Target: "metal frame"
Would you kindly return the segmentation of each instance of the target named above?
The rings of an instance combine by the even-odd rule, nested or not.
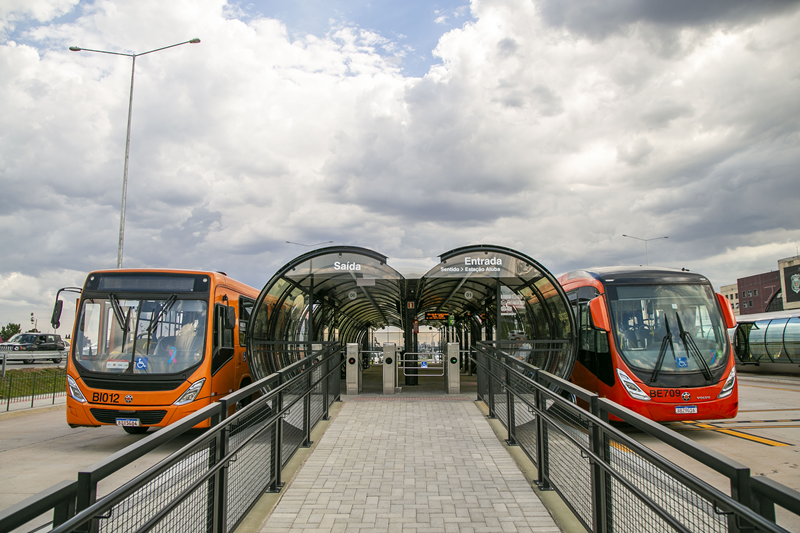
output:
[[[325,343],[322,349],[276,373],[243,388],[120,451],[79,473],[77,481],[64,481],[0,513],[0,532],[19,527],[44,514],[53,512],[53,531],[100,531],[101,521],[126,521],[126,531],[148,531],[157,526],[173,530],[184,529],[187,522],[206,520],[204,530],[214,532],[233,531],[264,492],[279,491],[282,486],[281,470],[298,448],[311,445],[310,432],[317,420],[311,416],[315,410],[320,420],[328,418],[330,404],[339,398],[339,375],[343,355],[338,343]],[[96,496],[99,482],[154,449],[204,422],[211,422],[210,430],[132,480],[98,500]],[[301,429],[300,439],[288,446],[284,439],[284,431],[292,419],[294,431]],[[240,498],[235,513],[230,509],[228,496],[238,490],[249,496],[243,504]],[[228,417],[228,411],[255,394],[260,396]],[[230,478],[233,471],[246,480],[242,484]],[[206,510],[201,510],[195,505],[198,495]],[[252,481],[252,471],[262,475],[258,480]],[[322,402],[322,412],[311,405]],[[269,458],[265,467],[264,454]]]
[[[403,369],[403,376],[428,377],[441,377],[445,375],[445,365],[446,363],[443,352],[401,352],[399,358],[399,364],[396,368]],[[434,361],[434,365],[423,367],[417,365],[424,362],[428,364],[428,360],[424,361],[420,360],[417,356],[431,356],[438,355],[442,358],[438,363]],[[415,356],[413,360],[406,359],[407,356]]]
[[[787,531],[774,523],[774,508],[776,504],[796,514],[800,508],[800,493],[765,478],[751,478],[748,468],[665,427],[544,371],[509,356],[491,343],[481,342],[476,345],[474,360],[478,367],[478,397],[489,406],[489,416],[500,420],[508,432],[508,445],[520,445],[537,467],[537,485],[544,490],[555,489],[587,530],[598,533],[616,530],[656,530],[665,527],[679,531],[695,531],[704,529],[687,519],[688,513],[676,512],[668,499],[653,497],[651,482],[659,486],[680,487],[672,491],[683,490],[717,515],[716,524],[731,532],[748,531],[782,532]],[[643,446],[607,423],[610,414],[658,438],[730,479],[731,495],[727,495]],[[556,470],[566,459],[578,465],[588,460],[588,474],[585,486],[580,486],[578,472]],[[517,418],[519,406],[524,406],[535,428],[526,429],[525,438],[519,438]],[[622,455],[636,460],[640,471],[636,476],[615,464]],[[582,400],[590,406],[588,412],[563,397],[562,393]],[[571,450],[563,454],[554,449],[553,442],[567,443]],[[660,478],[652,482],[652,473],[648,469],[658,472]],[[632,522],[614,524],[628,517]],[[503,396],[504,401],[497,403],[495,396]]]

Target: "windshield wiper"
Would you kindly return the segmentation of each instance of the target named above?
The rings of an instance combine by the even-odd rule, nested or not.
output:
[[[121,308],[117,299],[113,294],[109,294],[109,300],[116,319],[121,328],[124,333],[128,333],[128,323]]]
[[[150,325],[146,328],[147,338],[145,352],[149,353],[153,335],[153,333],[166,312],[170,309],[177,299],[177,294],[172,294],[159,309],[152,318]],[[134,353],[135,351],[135,347],[136,339],[134,339]]]
[[[708,364],[699,349],[696,345],[690,333],[685,331],[679,316],[676,313],[676,317],[680,332],[680,337],[683,342],[687,352],[700,361],[704,375],[707,381],[712,381],[713,378],[711,370]]]
[[[676,357],[672,337],[669,326],[668,321],[665,316],[666,335],[663,337],[659,353],[653,372],[649,381],[651,384],[656,382],[660,371],[663,365],[663,361],[666,353],[667,345],[669,345],[671,349],[674,358]]]
[[[151,336],[164,314],[170,309],[177,299],[177,294],[172,294],[164,303],[152,319],[150,324],[147,329],[149,336]]]

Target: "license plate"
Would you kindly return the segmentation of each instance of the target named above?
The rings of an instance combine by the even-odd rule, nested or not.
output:
[[[138,427],[141,425],[139,419],[129,418],[116,418],[116,426],[131,427]]]
[[[687,405],[685,406],[675,406],[675,414],[697,414],[698,410],[696,405]]]

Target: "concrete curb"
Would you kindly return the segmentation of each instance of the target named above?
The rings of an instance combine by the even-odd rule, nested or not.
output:
[[[21,409],[9,411],[4,411],[0,412],[0,420],[5,420],[38,413],[57,410],[65,410],[66,403],[37,407]]]

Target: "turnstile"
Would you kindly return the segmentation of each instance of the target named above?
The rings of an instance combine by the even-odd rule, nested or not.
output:
[[[459,353],[459,343],[447,343],[446,348],[446,355],[444,364],[445,368],[445,389],[448,394],[460,394],[460,376]]]
[[[398,384],[397,369],[397,356],[396,345],[393,343],[385,343],[383,347],[383,395],[394,395],[397,389]]]
[[[359,345],[356,343],[348,343],[346,346],[346,359],[345,363],[346,369],[346,395],[358,395],[361,391],[363,387],[363,381],[362,377],[363,369],[360,358]]]

